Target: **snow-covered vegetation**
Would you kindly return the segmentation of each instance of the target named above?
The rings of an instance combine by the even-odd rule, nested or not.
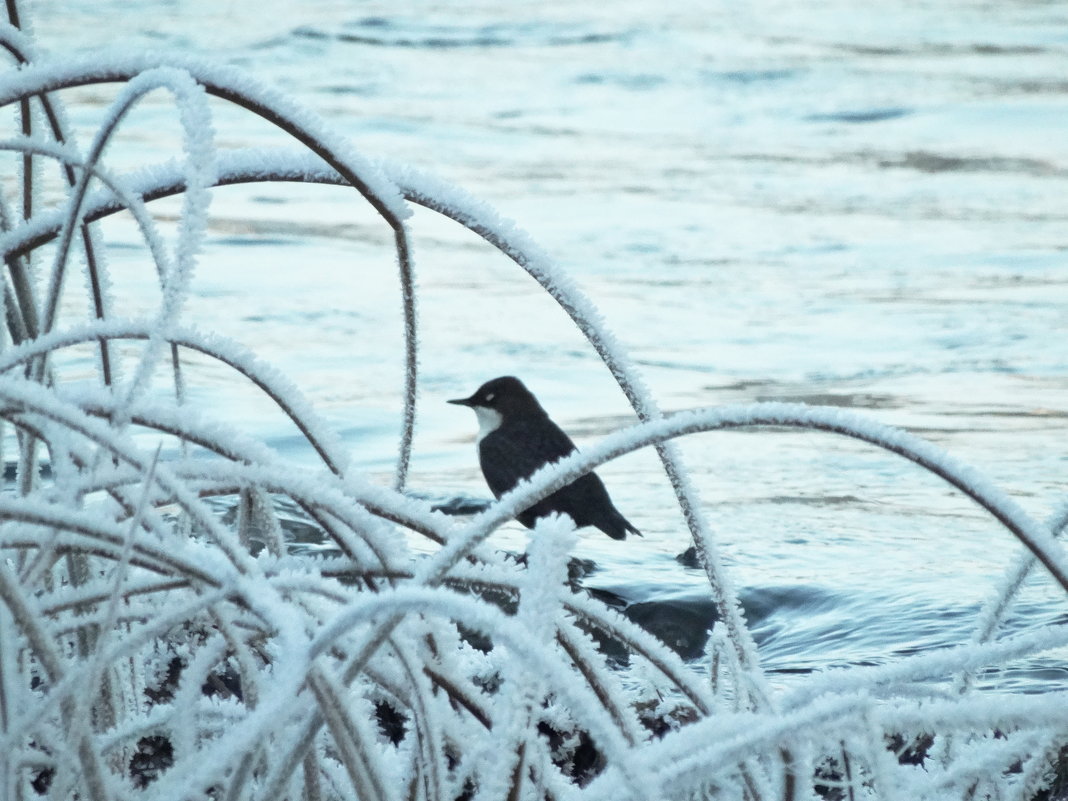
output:
[[[109,54],[90,58],[40,57],[14,17],[0,32],[9,59],[0,86],[11,129],[1,143],[17,164],[0,197],[5,342],[0,357],[0,415],[10,468],[0,506],[0,798],[214,799],[562,799],[1034,798],[1055,785],[1068,730],[1068,692],[1022,695],[976,690],[975,677],[985,670],[1068,646],[1068,626],[999,635],[1014,595],[1035,565],[1068,592],[1068,556],[1055,538],[1068,519],[1068,508],[1036,522],[983,478],[922,440],[836,409],[777,404],[697,410],[663,417],[595,307],[521,231],[466,194],[410,169],[371,160],[292,98],[233,70],[171,54]],[[856,439],[909,460],[974,500],[1020,541],[1020,557],[991,592],[969,645],[803,676],[783,692],[768,683],[715,540],[672,440],[720,428],[792,426]],[[615,378],[636,413],[636,424],[535,476],[480,514],[457,522],[404,493],[417,408],[419,343],[409,221],[412,203],[449,217],[507,255],[563,307]],[[182,324],[215,186],[246,182],[321,182],[358,191],[392,232],[405,317],[406,403],[391,486],[352,471],[336,437],[294,385],[232,340]],[[701,670],[568,579],[574,533],[567,519],[546,519],[532,532],[525,560],[502,555],[486,544],[493,531],[524,507],[597,465],[638,448],[656,448],[689,528],[718,615]],[[296,468],[247,433],[219,423],[186,397],[197,376],[182,360],[193,351],[255,386],[294,422],[320,461],[317,469]],[[178,112],[184,157],[124,175],[108,169],[106,148],[149,93],[169,93]],[[93,223],[110,214],[129,215],[142,233],[144,270],[158,279],[158,308],[148,318],[131,319],[108,282],[107,249]],[[228,151],[213,142],[214,111],[227,105],[258,116],[293,139],[291,150]],[[65,89],[106,83],[122,85],[92,142],[73,141],[63,108]],[[324,559],[292,555],[275,511],[280,501],[299,507],[341,555]],[[181,197],[174,242],[161,235],[149,206],[164,195]],[[62,354],[91,347],[94,380],[68,381]],[[212,498],[237,497],[236,519],[223,518]],[[82,292],[89,314],[79,317],[60,301]]]

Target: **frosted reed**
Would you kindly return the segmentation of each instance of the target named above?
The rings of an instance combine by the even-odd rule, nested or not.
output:
[[[998,638],[997,628],[1014,593],[1035,561],[1068,591],[1068,557],[1057,538],[1066,514],[1036,522],[985,478],[919,437],[837,409],[784,404],[698,409],[665,417],[595,305],[519,228],[467,194],[424,174],[368,158],[299,102],[234,70],[173,54],[106,53],[89,58],[38,58],[11,1],[0,40],[13,65],[0,78],[0,104],[15,108],[15,129],[0,144],[22,164],[17,201],[0,196],[6,320],[10,341],[0,353],[0,422],[17,432],[18,491],[0,497],[0,798],[185,798],[564,799],[805,798],[828,786],[851,798],[1031,797],[1046,785],[1063,740],[1068,693],[997,697],[953,678],[1068,647],[1064,625]],[[1023,546],[1021,560],[993,592],[973,642],[887,662],[802,677],[787,691],[772,690],[675,440],[730,428],[770,426],[854,439],[907,460],[973,500]],[[418,376],[417,306],[436,299],[416,292],[408,228],[412,202],[470,229],[536,279],[582,332],[635,411],[635,421],[582,453],[543,469],[481,513],[458,523],[403,492],[412,455]],[[342,441],[292,382],[237,342],[183,325],[214,187],[240,183],[326,183],[356,191],[392,232],[403,321],[403,423],[390,487],[348,469]],[[650,446],[658,453],[701,557],[718,620],[701,672],[642,628],[566,580],[574,533],[567,519],[546,519],[533,531],[525,565],[496,551],[488,541],[517,512],[607,460]],[[294,424],[320,463],[296,468],[255,437],[189,403],[181,387],[199,378],[177,358],[194,351],[255,389]],[[163,91],[178,109],[184,157],[125,176],[108,169],[107,146],[145,95]],[[130,212],[144,241],[144,268],[160,284],[160,303],[149,319],[130,319],[108,287],[106,258],[92,225],[109,214]],[[228,151],[216,145],[214,111],[223,103],[262,117],[292,138],[298,150]],[[117,97],[83,156],[62,122],[66,88],[118,83]],[[314,560],[290,555],[277,511],[285,503],[302,510],[338,555]],[[96,387],[70,387],[58,373],[65,350],[88,342],[99,348]],[[170,195],[182,196],[177,243],[168,251],[145,204]],[[86,263],[86,318],[61,311],[60,298],[76,251]],[[887,741],[913,742],[920,733],[933,737],[920,770],[897,759]],[[69,192],[48,206],[34,177],[46,165],[57,167]],[[114,346],[135,341],[141,349],[133,371],[118,373]],[[155,392],[152,377],[169,352],[175,392]],[[607,640],[642,670],[628,673],[602,647]],[[235,521],[226,523],[212,500],[234,498]]]

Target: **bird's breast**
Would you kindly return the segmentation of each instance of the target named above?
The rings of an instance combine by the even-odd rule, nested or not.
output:
[[[500,413],[493,409],[475,406],[474,409],[479,425],[479,429],[476,439],[476,447],[480,444],[485,437],[499,428],[503,421],[503,417]]]

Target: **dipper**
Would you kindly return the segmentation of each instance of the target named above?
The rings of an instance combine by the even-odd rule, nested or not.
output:
[[[481,469],[491,491],[497,499],[545,465],[557,461],[577,450],[572,440],[553,422],[534,396],[518,378],[507,376],[487,381],[471,397],[447,401],[472,408],[479,422],[477,443]],[[537,519],[553,512],[569,515],[577,527],[594,526],[612,538],[622,540],[628,532],[640,536],[640,532],[615,508],[601,479],[594,472],[589,472],[518,514],[517,520],[532,529]]]

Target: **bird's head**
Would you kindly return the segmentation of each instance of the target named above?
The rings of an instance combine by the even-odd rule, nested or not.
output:
[[[449,403],[467,406],[473,409],[479,417],[480,422],[496,422],[493,428],[506,418],[542,415],[546,414],[535,397],[520,380],[512,376],[505,376],[490,380],[477,389],[474,394],[467,398],[449,400]]]

